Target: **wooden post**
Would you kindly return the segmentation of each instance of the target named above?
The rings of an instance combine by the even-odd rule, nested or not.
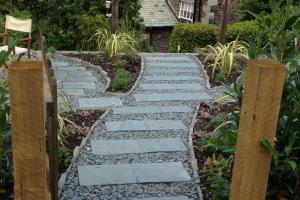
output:
[[[112,0],[112,32],[114,35],[117,31],[118,27],[119,9],[119,0]]]
[[[224,0],[223,3],[223,11],[221,20],[219,41],[221,44],[225,44],[226,40],[226,36],[228,20],[228,11],[230,3],[230,0]]]
[[[248,63],[248,69],[245,90],[241,112],[235,159],[233,173],[233,178],[231,188],[230,200],[264,200],[266,193],[269,173],[271,160],[271,153],[266,150],[261,144],[261,140],[266,139],[273,144],[275,137],[278,118],[285,75],[285,66],[275,61],[267,60],[250,60]]]
[[[13,162],[14,174],[14,182],[15,200],[49,200],[51,199],[49,180],[47,179],[48,163],[46,152],[45,125],[45,112],[43,84],[43,63],[39,61],[28,61],[24,62],[13,62],[8,70],[9,76],[9,85],[11,105],[12,131]]]

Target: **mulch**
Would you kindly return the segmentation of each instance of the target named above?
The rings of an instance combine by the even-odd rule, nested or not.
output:
[[[196,157],[199,170],[203,169],[203,168],[208,157],[211,156],[201,151],[201,141],[204,136],[211,133],[217,128],[216,126],[212,124],[212,119],[222,113],[227,113],[233,109],[236,105],[234,102],[229,102],[224,104],[216,103],[217,102],[212,103],[204,101],[203,100],[200,104],[199,110],[197,112],[197,118],[196,116],[197,121],[194,127],[193,131],[193,135],[192,135],[195,154],[195,158]],[[210,199],[211,195],[211,189],[208,187],[203,187],[201,188],[203,195],[204,199]]]
[[[121,55],[116,59],[110,59],[103,57],[101,60],[97,59],[97,54],[85,53],[76,54],[68,53],[70,54],[65,54],[63,55],[75,58],[78,58],[91,63],[96,66],[101,66],[102,69],[108,73],[106,74],[110,77],[111,81],[115,77],[117,68],[115,66],[116,62],[117,64],[117,60],[123,61],[125,69],[130,72],[131,76],[131,80],[129,84],[125,87],[120,89],[121,90],[114,90],[111,86],[106,90],[109,92],[118,92],[125,93],[129,91],[135,83],[139,76],[141,69],[141,61],[140,57],[133,58],[125,55]]]
[[[75,148],[75,147],[80,145],[83,138],[85,138],[90,131],[95,122],[103,115],[105,111],[101,110],[79,110],[74,113],[63,113],[64,116],[66,116],[77,125],[77,127],[72,124],[68,123],[66,123],[65,130],[66,145],[67,150],[72,154],[72,153]],[[65,172],[68,166],[59,166],[59,174]]]
[[[216,79],[217,75],[220,73],[220,69],[216,69],[213,77],[213,69],[210,65],[212,64],[212,61],[206,61],[205,63],[205,57],[200,55],[197,55],[198,59],[203,63],[204,67],[205,70],[209,78],[209,82],[212,88],[215,87],[220,86],[224,83],[222,83]],[[239,58],[237,64],[235,68],[229,76],[225,78],[225,83],[226,85],[230,85],[236,82],[236,81],[241,74],[242,72],[245,68],[246,64],[246,61],[247,60]]]

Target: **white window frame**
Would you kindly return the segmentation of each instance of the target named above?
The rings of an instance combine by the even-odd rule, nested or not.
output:
[[[183,1],[181,1],[179,13],[179,18],[182,19],[192,22],[193,22],[194,10],[194,5],[191,3]]]

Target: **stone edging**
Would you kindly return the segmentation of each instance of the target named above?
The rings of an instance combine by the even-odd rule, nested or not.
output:
[[[79,63],[83,65],[85,67],[99,72],[105,77],[106,81],[106,86],[104,90],[104,93],[109,95],[112,96],[117,96],[122,97],[130,95],[136,87],[137,87],[140,80],[141,79],[144,72],[144,60],[143,56],[140,56],[141,60],[141,67],[140,71],[139,76],[132,87],[129,91],[125,93],[113,92],[107,92],[107,90],[110,86],[111,80],[109,76],[108,77],[107,72],[102,69],[101,66],[97,65],[94,65],[91,63],[78,58],[74,58],[62,55],[63,54],[54,54],[54,57],[56,57],[62,60]],[[63,52],[66,53],[68,52]]]
[[[86,137],[82,140],[80,146],[75,147],[74,152],[73,150],[73,155],[72,160],[68,168],[67,169],[60,177],[58,184],[59,191],[58,192],[60,197],[62,190],[63,186],[64,187],[66,180],[66,176],[70,171],[74,163],[78,157],[79,155],[79,153],[82,148],[87,142],[87,141],[90,137],[95,128],[96,127],[101,123],[102,119],[104,119],[107,115],[111,113],[112,109],[111,108],[107,109],[103,109],[101,110],[106,112],[94,123]],[[100,110],[102,109],[97,109]]]
[[[200,103],[198,101],[197,105],[196,110],[193,117],[191,126],[190,127],[189,135],[189,139],[188,143],[190,155],[191,164],[193,171],[194,177],[195,179],[199,179],[199,174],[198,176],[199,170],[197,162],[197,158],[196,160],[194,149],[192,136],[194,128],[197,122],[197,119],[198,111],[200,107]],[[203,200],[203,197],[202,192],[200,187],[196,182],[197,191],[199,196],[199,200]]]

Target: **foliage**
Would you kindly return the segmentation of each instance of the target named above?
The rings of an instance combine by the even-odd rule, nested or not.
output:
[[[121,60],[117,60],[117,62],[114,66],[118,69],[126,67],[125,66],[124,62]]]
[[[0,69],[8,60],[9,56],[13,50],[15,45],[16,45],[17,41],[10,37],[9,39],[8,37],[8,51],[1,51],[0,54]]]
[[[111,85],[114,90],[118,90],[123,88],[127,86],[130,82],[131,80],[131,76],[129,72],[123,68],[119,68],[118,67],[117,72],[113,80],[112,79],[112,83]]]
[[[262,12],[264,11],[268,11],[269,13],[269,6],[268,4],[269,0],[241,0],[237,6],[236,7],[237,11],[242,15],[242,19],[245,20],[252,20],[256,18],[251,15],[246,11],[250,11],[257,14]]]
[[[221,71],[226,77],[231,74],[231,72],[235,69],[237,62],[238,57],[248,58],[248,51],[244,44],[239,42],[237,38],[236,40],[224,45],[219,43],[214,47],[210,45],[207,46],[209,52],[207,58],[206,56],[205,62],[209,60],[211,60],[213,63],[210,65],[213,69],[212,77],[214,77],[214,72],[215,74],[216,69],[220,69]]]
[[[169,47],[169,52],[177,52],[178,46],[179,44],[180,48],[180,52],[193,52],[197,48],[202,48],[208,45],[215,45],[217,42],[219,31],[219,27],[215,25],[202,23],[196,23],[194,24],[180,24],[175,27],[172,33],[170,42]],[[254,40],[258,27],[254,21],[245,21],[233,23],[228,25],[227,34],[227,42],[233,42],[238,36],[242,42],[248,41],[249,38]]]
[[[56,51],[55,47],[51,46],[48,48],[48,52],[51,53],[51,57],[53,58],[53,54],[54,55]]]
[[[244,42],[249,40],[254,40],[256,36],[256,33],[258,29],[257,23],[254,21],[241,21],[243,22],[238,22],[230,24],[229,25],[227,31],[227,39],[226,37],[227,42],[229,42],[233,41],[237,38],[239,38],[240,41],[244,41]]]
[[[300,129],[299,131],[300,123],[300,94],[299,90],[300,86],[300,66],[298,62],[300,55],[298,50],[289,41],[293,41],[294,32],[299,32],[300,25],[298,25],[300,17],[297,11],[300,9],[288,4],[283,5],[275,2],[271,2],[272,13],[268,15],[262,14],[258,16],[259,27],[259,34],[257,34],[257,41],[261,41],[263,35],[267,35],[267,45],[261,49],[259,44],[256,48],[250,47],[257,54],[250,57],[256,58],[260,56],[274,59],[287,65],[287,75],[284,86],[276,136],[275,145],[266,140],[262,140],[261,143],[272,155],[272,161],[268,183],[267,200],[280,199],[287,199],[296,200],[300,198]],[[239,112],[241,108],[243,92],[244,78],[238,82],[226,94],[236,100],[238,106],[224,119],[219,117],[213,121],[218,127],[218,135],[206,136],[201,143],[200,149],[207,155],[215,155],[215,159],[221,155],[226,159],[234,155],[235,138],[230,136],[237,133],[239,121]],[[200,172],[211,180],[230,180],[226,174],[220,174],[207,172],[205,168]],[[212,181],[207,184],[214,191],[213,194],[220,194],[227,186],[225,181],[221,182],[220,186]],[[228,193],[224,196],[214,196],[215,199],[228,199]],[[231,164],[224,164],[225,168],[231,167]],[[214,168],[213,163],[207,167]]]
[[[203,23],[197,23],[193,24],[187,23],[183,23],[176,25],[172,32],[171,38],[170,40],[169,51],[172,52],[177,52],[178,48],[179,45],[180,47],[181,52],[193,52],[196,47],[204,47],[207,45],[214,45],[217,41],[218,31],[216,26],[214,25],[207,24]]]
[[[124,32],[117,32],[116,34],[112,34],[109,30],[105,29],[99,29],[94,35],[96,39],[98,47],[98,51],[100,52],[100,51],[104,50],[108,57],[111,58],[115,58],[119,53],[123,52],[127,54],[128,55],[136,55],[137,52],[136,47],[136,43],[134,39],[128,34]]]

